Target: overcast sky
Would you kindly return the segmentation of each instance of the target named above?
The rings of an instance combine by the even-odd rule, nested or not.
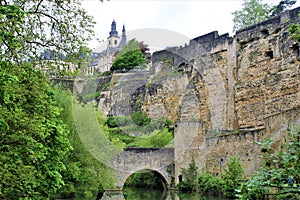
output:
[[[154,43],[147,37],[141,39],[136,35],[144,34],[149,35],[154,39],[158,37],[163,38],[175,38],[179,41],[186,39],[191,39],[213,31],[218,31],[220,35],[226,33],[233,35],[232,30],[233,24],[232,20],[233,18],[231,13],[241,9],[243,1],[241,0],[154,0],[112,0],[108,1],[104,0],[102,4],[99,0],[82,0],[82,5],[96,21],[95,32],[99,39],[106,41],[111,27],[111,23],[114,18],[117,24],[117,30],[120,35],[124,23],[129,37],[136,37],[140,40],[145,40],[145,43]],[[274,5],[278,4],[281,0],[264,0],[263,2]],[[160,39],[160,46],[169,45],[178,45],[171,42],[162,42],[167,39]],[[102,44],[96,41],[90,43],[90,48],[95,48]],[[299,0],[295,7],[300,6]],[[160,37],[165,33],[166,37]],[[151,44],[156,46],[159,44]]]

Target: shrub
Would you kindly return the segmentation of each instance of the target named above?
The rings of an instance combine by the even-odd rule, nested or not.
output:
[[[291,196],[296,199],[299,197],[299,191],[295,188],[291,188],[286,186],[288,179],[292,178],[294,182],[299,183],[300,179],[299,173],[300,169],[300,139],[300,131],[299,127],[294,127],[294,129],[288,129],[288,142],[282,146],[282,150],[276,153],[271,146],[274,142],[270,139],[265,139],[263,143],[259,143],[262,147],[263,158],[265,161],[262,166],[249,181],[242,185],[237,196],[241,199],[264,199],[267,194],[271,192],[268,188],[274,187],[279,189],[278,192],[272,193],[280,198],[284,196]]]
[[[185,168],[180,169],[182,170],[183,179],[184,179],[178,186],[179,190],[184,191],[191,191],[196,190],[197,182],[198,171],[198,167],[196,165],[194,158],[192,158],[191,162],[189,164],[189,168],[185,169]]]
[[[142,112],[134,112],[130,113],[130,116],[134,123],[139,126],[145,126],[150,124],[151,120],[152,119],[148,117],[146,113]]]
[[[201,193],[218,195],[222,194],[223,183],[222,179],[214,176],[209,173],[203,173],[205,174],[200,174],[200,176],[198,178],[198,183],[197,187],[198,189]]]
[[[110,85],[110,82],[109,82],[105,84],[104,84],[102,88],[103,91],[107,90]]]
[[[112,74],[112,71],[106,71],[102,73],[101,72],[101,76],[108,76]]]
[[[106,122],[107,126],[111,128],[118,127],[118,125],[115,120],[115,117],[108,117],[107,121]]]
[[[225,196],[232,197],[234,197],[235,196],[237,192],[235,190],[241,186],[241,182],[243,179],[243,169],[240,163],[239,164],[239,159],[236,157],[231,157],[229,161],[228,162],[228,167],[225,171],[225,173],[222,177],[224,181],[224,185],[222,188],[222,190]]]

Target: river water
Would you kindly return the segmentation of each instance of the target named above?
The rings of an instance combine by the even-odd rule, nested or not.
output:
[[[106,192],[102,198],[100,199],[103,200],[220,200],[225,198],[217,197],[211,197],[203,195],[199,193],[194,192],[188,193],[178,193],[174,191],[166,191],[160,190],[144,189],[146,190],[140,189],[125,189],[125,190],[121,192],[117,191],[111,192]]]

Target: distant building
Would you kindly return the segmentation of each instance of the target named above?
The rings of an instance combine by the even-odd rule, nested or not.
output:
[[[96,59],[91,63],[90,63],[88,68],[87,69],[86,74],[97,73],[101,73],[107,71],[109,71],[117,54],[118,51],[122,49],[122,48],[127,42],[127,38],[126,33],[125,26],[123,25],[121,38],[118,34],[118,32],[116,29],[116,23],[113,19],[113,21],[111,25],[111,31],[109,32],[108,43],[106,50],[103,51],[99,53],[94,53],[93,51],[93,57]]]
[[[45,50],[39,57],[39,61],[38,59],[35,63],[35,69],[37,69],[43,71],[44,74],[48,76],[53,77],[67,76],[68,72],[74,73],[77,69],[77,68],[74,64],[69,62],[65,62],[66,57],[65,55],[61,55],[48,50]]]

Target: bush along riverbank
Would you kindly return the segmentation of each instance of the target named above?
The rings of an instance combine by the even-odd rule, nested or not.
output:
[[[256,172],[248,181],[244,175],[242,167],[237,157],[231,157],[225,170],[218,178],[207,172],[199,172],[198,167],[197,167],[193,158],[192,159],[187,169],[182,168],[183,181],[178,184],[178,190],[183,193],[193,191],[205,194],[208,194],[231,198],[246,200],[250,200],[255,199],[259,200],[268,199],[300,199],[300,135],[300,127],[293,127],[288,129],[288,137],[285,144],[283,144],[281,150],[278,152],[274,152],[272,139],[266,138],[263,143],[258,143],[261,147],[263,161],[260,168]]]

